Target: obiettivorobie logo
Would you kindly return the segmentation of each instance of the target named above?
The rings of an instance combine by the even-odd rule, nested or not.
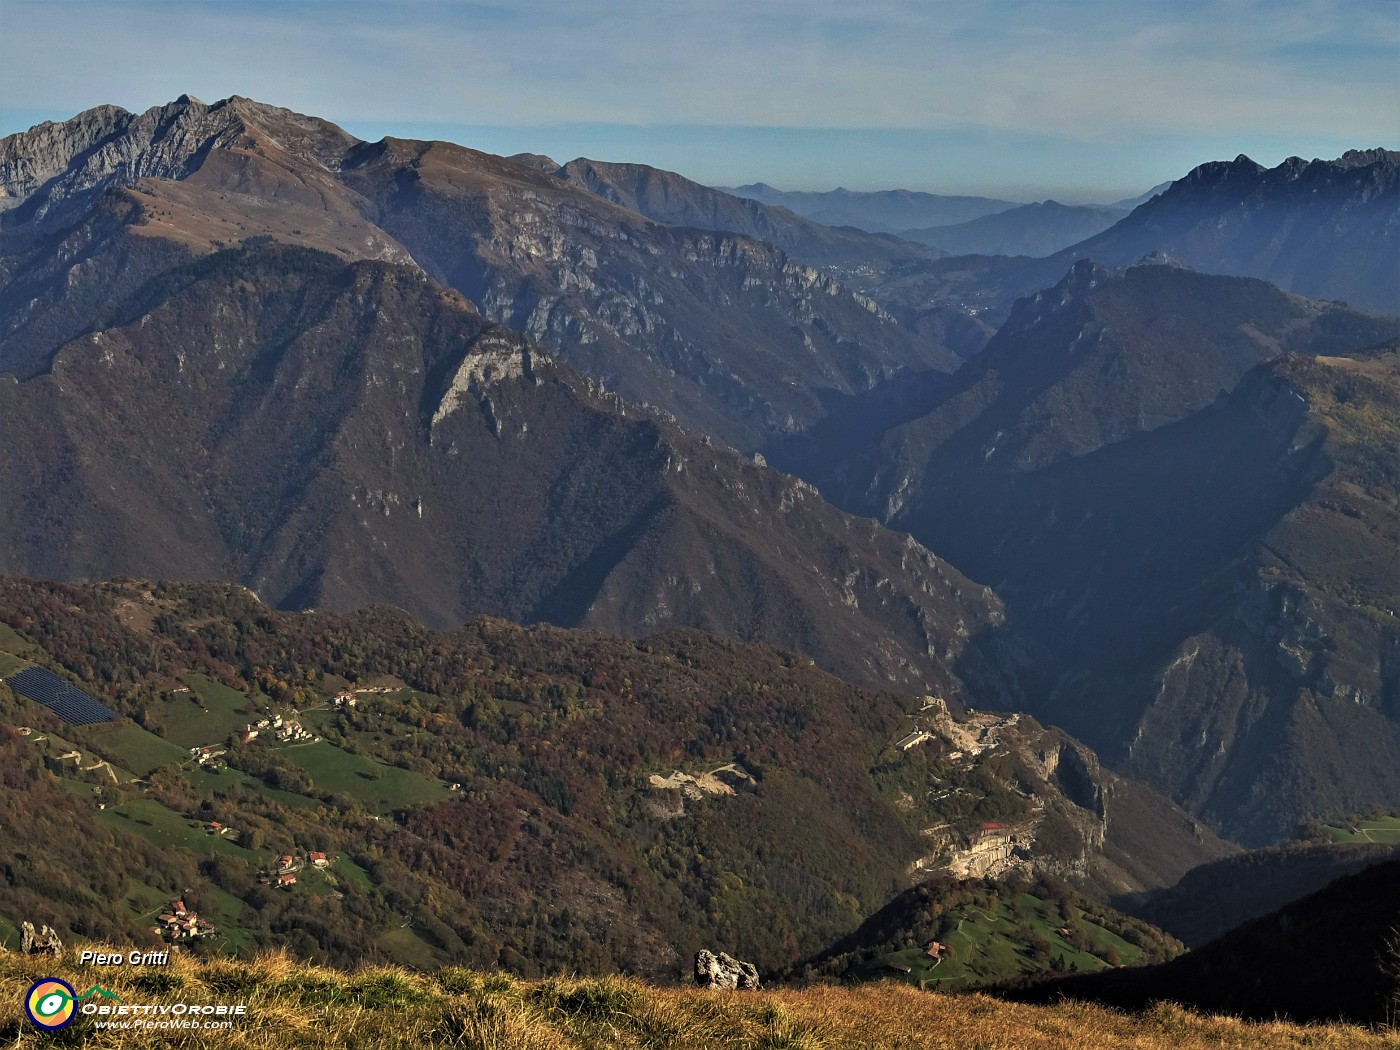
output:
[[[116,993],[94,984],[81,994],[76,993],[72,985],[59,978],[46,977],[33,984],[24,997],[25,1012],[34,1026],[45,1031],[56,1031],[70,1025],[79,1014],[93,1018],[99,1027],[173,1030],[182,1028],[223,1029],[232,1027],[235,1019],[246,1016],[246,1004],[209,1004],[187,1003],[131,1005],[123,1003]]]
[[[64,1028],[74,1020],[77,1014],[77,1004],[93,996],[99,996],[120,1003],[120,998],[114,993],[97,985],[92,986],[80,995],[64,980],[51,978],[44,978],[32,985],[25,997],[25,1010],[30,1021],[38,1028],[51,1031]]]

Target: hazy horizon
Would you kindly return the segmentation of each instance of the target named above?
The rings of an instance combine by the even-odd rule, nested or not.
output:
[[[236,93],[334,121],[360,137],[440,138],[492,153],[538,152],[564,162],[578,156],[645,163],[715,186],[762,182],[791,191],[907,189],[1028,201],[1109,202],[1141,193],[1204,162],[1245,154],[1270,167],[1290,156],[1331,158],[1353,148],[1400,145],[1400,5],[1366,0],[1200,0],[1170,4],[1080,2],[870,3],[853,12],[847,5],[720,1],[704,5],[535,0],[496,4],[425,0],[388,5],[323,1],[270,4],[237,0],[215,6],[178,0],[4,0],[0,16],[0,136],[109,102],[138,112],[188,93],[211,102]]]

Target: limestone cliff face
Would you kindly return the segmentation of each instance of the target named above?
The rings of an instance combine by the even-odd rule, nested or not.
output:
[[[25,132],[0,139],[0,208],[7,210],[22,204],[37,188],[68,170],[77,158],[92,151],[130,124],[133,115],[117,106],[98,106],[61,123],[45,122]]]
[[[462,291],[489,315],[531,335],[559,357],[629,399],[654,405],[685,423],[741,448],[755,448],[770,434],[801,428],[826,411],[816,391],[863,391],[906,370],[951,369],[957,361],[945,348],[900,326],[880,308],[823,272],[765,243],[731,232],[698,230],[665,225],[548,174],[448,145],[392,141],[358,148],[347,159],[342,177],[358,194],[376,203],[375,222],[402,243],[433,276]]]
[[[996,877],[1015,871],[1030,875],[1049,875],[1072,882],[1090,893],[1112,895],[1168,885],[1201,861],[1222,857],[1234,851],[1164,798],[1103,768],[1091,749],[1057,729],[1046,729],[1028,716],[968,712],[955,716],[940,699],[928,699],[913,720],[918,729],[895,744],[909,770],[928,768],[927,782],[906,780],[911,790],[906,805],[911,817],[925,810],[913,800],[920,789],[941,816],[938,823],[919,829],[931,851],[910,865],[912,879],[942,870],[959,878]],[[996,820],[975,815],[994,812]]]

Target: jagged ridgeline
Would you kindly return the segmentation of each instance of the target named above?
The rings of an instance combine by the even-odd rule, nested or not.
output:
[[[300,956],[348,962],[366,956],[425,966],[452,961],[531,972],[570,970],[676,976],[700,947],[720,946],[770,972],[818,954],[910,885],[940,871],[1058,875],[1096,897],[1166,885],[1230,850],[1161,797],[1107,773],[1082,745],[1025,717],[956,716],[936,701],[854,688],[790,653],[677,631],[633,643],[588,633],[483,620],[451,632],[435,632],[384,606],[348,615],[275,613],[240,587],[119,582],[86,588],[0,579],[0,675],[44,665],[74,679],[125,717],[103,726],[75,727],[0,687],[0,800],[15,876],[0,884],[0,916],[53,924],[66,938],[155,941],[147,920],[174,898],[215,928],[192,951],[242,951],[281,944]],[[83,831],[54,839],[55,825]]]
[[[112,305],[173,262],[260,237],[325,249],[344,259],[377,259],[411,265],[465,295],[488,316],[521,331],[629,399],[656,404],[687,424],[742,447],[755,448],[770,433],[803,426],[823,414],[821,390],[851,394],[904,370],[953,369],[958,358],[935,339],[914,334],[832,276],[881,274],[895,264],[928,254],[923,247],[854,231],[833,231],[780,209],[739,200],[652,168],[577,163],[556,171],[541,170],[537,159],[509,160],[446,143],[390,139],[365,144],[326,121],[236,97],[211,105],[186,97],[140,115],[106,106],[0,140],[0,217],[7,240],[0,272],[0,370],[23,375],[42,369],[55,348],[92,325],[95,307]],[[671,207],[658,211],[646,186],[660,181]]]
[[[1400,208],[1400,151],[1364,148],[1329,160],[1292,157],[1269,169],[1246,157],[1201,164],[1106,229],[1041,259],[976,256],[932,260],[909,265],[882,284],[877,298],[895,312],[927,310],[932,304],[975,305],[981,313],[1001,323],[1019,298],[1051,286],[1076,261],[1090,259],[1113,268],[1131,265],[1149,253],[1164,252],[1203,272],[1261,278],[1295,294],[1345,303],[1360,309],[1400,313],[1400,227],[1394,220]],[[974,229],[1016,217],[1009,212],[969,225]],[[912,231],[908,235],[937,244],[937,231]],[[967,243],[966,248],[981,250],[998,245]]]

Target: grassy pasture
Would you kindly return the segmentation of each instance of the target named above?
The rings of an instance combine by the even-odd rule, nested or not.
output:
[[[1390,844],[1400,843],[1400,816],[1386,816],[1377,818],[1360,819],[1326,826],[1324,830],[1330,840],[1336,843],[1352,843],[1356,842]]]
[[[88,730],[89,749],[144,778],[154,770],[171,762],[189,761],[188,751],[132,723],[109,723]]]
[[[1052,956],[1062,961],[1062,968],[1089,971],[1106,968],[1108,964],[1096,955],[1076,949],[1056,931],[1060,924],[1050,919],[1045,901],[1025,893],[1018,898],[1025,916],[1018,919],[1010,903],[1003,900],[993,913],[971,905],[959,909],[956,929],[943,940],[950,952],[938,961],[928,958],[922,945],[877,957],[859,971],[859,977],[892,979],[932,989],[953,990],[976,983],[1014,978],[1038,969],[1027,956],[1024,944],[1026,928],[1030,928],[1050,945]],[[1142,950],[1083,916],[1075,924],[1095,948],[1106,953],[1110,948],[1118,952],[1123,963],[1131,965],[1142,958]],[[894,969],[894,965],[910,967],[908,975]]]
[[[154,800],[145,798],[132,800],[96,813],[95,818],[114,827],[139,834],[160,847],[179,849],[202,856],[224,856],[245,860],[252,864],[258,863],[259,855],[244,848],[228,837],[209,835],[199,823],[169,809]]]
[[[232,734],[242,729],[248,722],[257,720],[252,711],[256,704],[248,696],[200,674],[189,674],[186,679],[191,691],[180,694],[158,706],[156,712],[163,726],[166,739],[184,748],[222,743]]]
[[[308,744],[292,745],[278,750],[278,756],[308,773],[319,791],[346,795],[379,812],[386,812],[449,797],[449,792],[443,784],[363,756],[352,754],[325,741]]]

